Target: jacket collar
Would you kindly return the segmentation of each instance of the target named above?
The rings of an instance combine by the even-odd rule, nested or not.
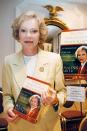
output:
[[[23,56],[22,49],[20,52],[16,53],[16,57],[15,57],[13,61],[12,59],[12,68],[14,75],[15,80],[18,86],[21,87],[22,87],[25,80],[27,76],[26,65],[25,66]],[[45,79],[48,71],[48,59],[46,60],[45,56],[44,58],[45,52],[39,48],[38,51],[38,58],[35,71],[35,74],[32,76],[38,78],[39,79],[43,79],[41,80]]]

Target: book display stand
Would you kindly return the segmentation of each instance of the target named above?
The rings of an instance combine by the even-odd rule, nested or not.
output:
[[[87,29],[78,29],[74,30],[66,30],[61,33],[60,53],[61,56],[63,61],[63,69],[65,80],[65,85],[71,88],[67,88],[68,92],[67,90],[69,97],[68,95],[68,100],[75,102],[81,103],[79,105],[79,106],[78,110],[68,110],[61,113],[62,117],[62,125],[63,131],[67,131],[67,128],[69,131],[73,131],[73,130],[77,131],[79,127],[79,125],[81,121],[84,117],[85,116],[85,112],[83,110],[83,101],[84,103],[86,99],[86,95],[87,79],[87,73],[85,71],[87,71],[87,67],[86,65],[85,70],[82,72],[78,71],[81,69],[80,63],[81,64],[79,60],[78,62],[76,51],[82,46],[83,46],[87,47]]]

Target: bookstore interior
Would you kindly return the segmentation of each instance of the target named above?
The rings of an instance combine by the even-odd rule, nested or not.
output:
[[[61,123],[62,131],[86,131],[87,125],[87,81],[87,29],[74,29],[70,30],[66,23],[59,18],[58,19],[58,15],[59,11],[63,11],[63,8],[59,6],[46,5],[42,7],[46,9],[47,9],[49,13],[49,17],[45,17],[44,19],[46,24],[48,28],[48,37],[46,43],[42,46],[43,50],[50,51],[57,53],[60,53],[63,63],[63,71],[65,79],[65,84],[67,88],[67,101],[59,110],[59,114],[61,121]],[[6,120],[0,118],[0,130],[6,131],[7,129],[8,124]],[[0,92],[0,113],[3,112],[2,99],[2,89]],[[82,59],[81,57],[82,55],[86,55],[84,65],[80,63],[82,63]],[[22,108],[23,107],[18,107],[18,102],[15,108],[21,109],[19,110],[23,111]],[[31,120],[29,117],[29,121],[33,121],[35,124],[35,120]],[[19,101],[21,101],[22,98],[21,97]],[[23,91],[22,95],[24,93],[24,89]]]

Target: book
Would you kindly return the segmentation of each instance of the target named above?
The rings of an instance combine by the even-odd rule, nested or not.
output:
[[[46,82],[33,77],[27,76],[27,77],[21,90],[15,105],[14,108],[14,112],[19,115],[19,117],[23,118],[23,119],[27,120],[32,123],[36,123],[39,117],[42,103],[41,100],[41,94],[43,90],[47,90],[49,88],[50,84]]]
[[[87,49],[87,31],[86,29],[82,30],[78,29],[80,30],[70,30],[62,32],[61,37],[60,52],[61,57],[63,61],[63,71],[65,79],[65,84],[68,85],[85,86],[86,88],[87,84],[87,66],[85,66],[86,73],[85,71],[82,72],[78,71],[81,69],[81,64],[79,60],[77,59],[76,54],[77,49],[81,47],[81,46],[85,46]]]

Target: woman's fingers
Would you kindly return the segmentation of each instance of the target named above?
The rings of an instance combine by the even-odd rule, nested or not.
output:
[[[47,104],[46,100],[48,95],[48,93],[49,92],[46,91],[42,92],[42,97],[41,95],[42,100],[42,102],[45,106]]]
[[[8,111],[8,115],[11,117],[16,117],[15,112],[14,114],[13,109],[9,109]]]
[[[12,108],[10,108],[7,113],[6,118],[8,122],[11,122],[16,119],[17,115],[14,113]]]
[[[56,92],[56,91],[51,88],[50,88],[47,90],[43,91],[42,96],[42,103],[45,105],[52,105],[52,104],[57,97]]]

